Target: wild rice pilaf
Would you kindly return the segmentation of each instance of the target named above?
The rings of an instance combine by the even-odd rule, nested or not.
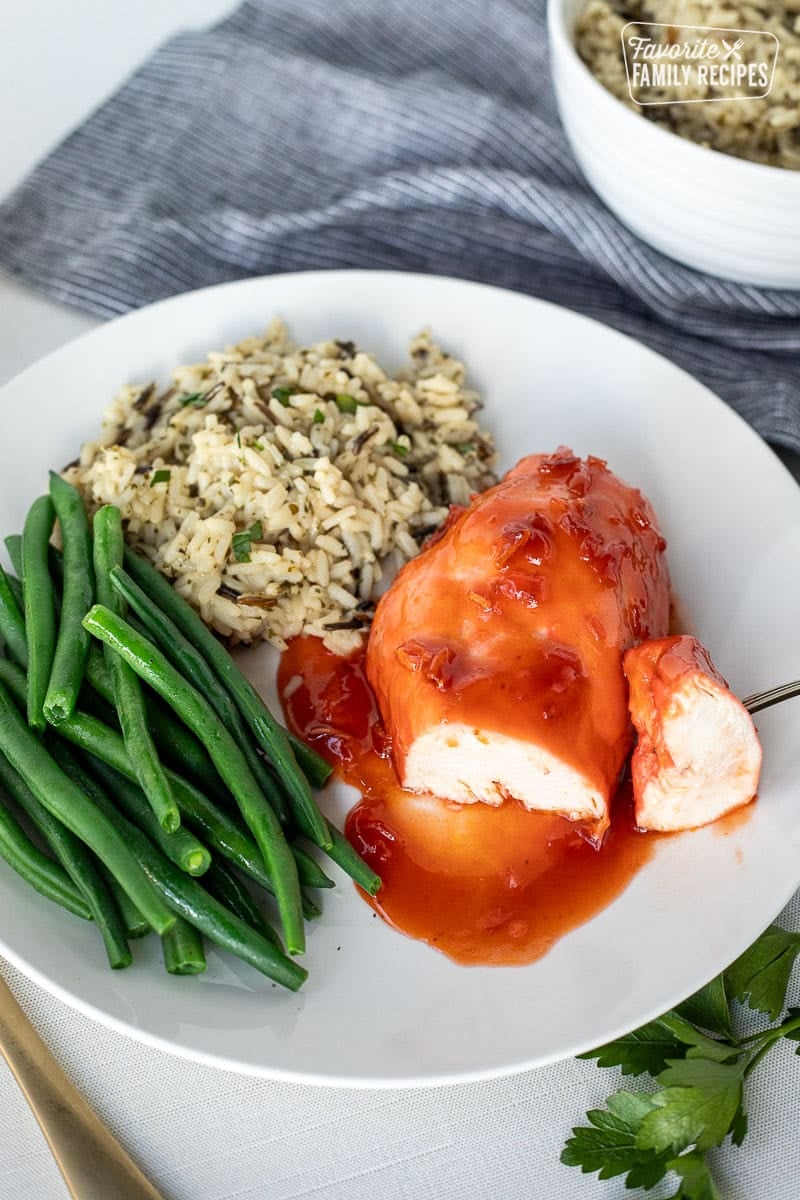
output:
[[[347,341],[325,341],[300,349],[290,343],[282,322],[275,320],[264,335],[209,354],[207,363],[178,367],[168,390],[159,392],[155,384],[124,387],[106,415],[100,440],[83,445],[79,461],[64,473],[82,491],[91,511],[107,502],[120,506],[129,543],[146,554],[215,629],[235,643],[266,638],[280,648],[301,631],[321,636],[331,649],[347,653],[369,622],[376,589],[386,570],[415,554],[424,538],[445,518],[448,504],[462,502],[492,482],[492,438],[477,424],[478,396],[465,386],[465,366],[440,349],[425,331],[411,342],[409,367],[392,377],[369,355]]]
[[[800,0],[622,0],[588,0],[576,23],[576,49],[596,78],[623,103],[681,136],[718,151],[772,166],[800,170]],[[770,32],[777,37],[780,47],[770,93],[762,99],[743,99],[735,87],[652,88],[639,94],[648,107],[637,108],[630,97],[621,43],[621,30],[629,21],[663,24],[662,38],[669,39],[671,28],[677,39],[679,26],[702,26]],[[742,53],[746,61],[771,63],[774,56],[774,39],[747,37]],[[649,104],[659,100],[713,100],[713,103]]]

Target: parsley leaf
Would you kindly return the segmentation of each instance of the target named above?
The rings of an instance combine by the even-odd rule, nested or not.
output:
[[[203,407],[207,402],[207,393],[196,392],[196,393],[185,395],[180,398],[180,403],[182,407],[192,406],[193,407]]]
[[[652,1097],[653,1110],[643,1118],[637,1137],[639,1148],[662,1153],[668,1150],[679,1152],[693,1145],[700,1152],[721,1144],[737,1120],[741,1124],[744,1072],[748,1057],[743,1054],[739,1061],[724,1063],[701,1057],[689,1057],[671,1062],[659,1075],[657,1081],[662,1089]]]
[[[690,1153],[671,1161],[668,1165],[670,1169],[676,1172],[681,1178],[681,1183],[678,1191],[668,1200],[721,1200],[720,1194],[715,1184],[705,1160],[700,1154]]]
[[[692,1048],[710,1058],[724,1060],[739,1053],[736,1047],[720,1042],[704,1034],[677,1012],[669,1012],[663,1016],[600,1048],[577,1056],[585,1059],[596,1058],[598,1066],[605,1068],[619,1066],[623,1075],[635,1075],[646,1073],[656,1076],[672,1061],[692,1053]]]
[[[248,529],[232,534],[232,552],[236,561],[245,563],[251,561],[251,541],[263,540],[263,529],[261,521],[256,521]]]
[[[298,389],[293,386],[281,386],[273,388],[271,393],[272,397],[279,401],[283,406],[288,407],[290,402],[290,397],[297,393]]]
[[[674,1033],[661,1019],[657,1019],[628,1034],[601,1047],[577,1056],[582,1059],[597,1058],[597,1066],[605,1068],[619,1066],[623,1075],[638,1075],[646,1072],[653,1075],[664,1069],[668,1060],[681,1055],[681,1043]]]
[[[339,410],[343,413],[351,414],[355,413],[358,406],[358,403],[352,395],[346,394],[339,394],[335,396],[335,401]]]
[[[245,533],[234,533],[232,539],[232,549],[233,555],[236,561],[242,563],[247,563],[251,561],[251,542],[249,536]]]
[[[724,975],[719,975],[674,1010],[689,1022],[718,1035],[731,1042],[734,1038],[730,1008]]]
[[[161,483],[168,483],[171,477],[171,471],[168,469],[159,469],[154,471],[150,481],[150,488]]]
[[[787,1015],[787,1019],[791,1020],[794,1019],[800,1020],[800,1008],[796,1007],[789,1007]],[[800,1042],[800,1028],[796,1028],[784,1034],[787,1039]],[[800,1055],[800,1045],[795,1052],[798,1055]]]
[[[782,1011],[789,980],[796,957],[800,954],[800,933],[792,933],[772,924],[751,948],[739,957],[725,973],[725,980],[730,995],[753,1008],[769,1015],[770,1019],[776,1020]]]
[[[688,1047],[685,1053],[685,1057],[702,1057],[713,1061],[724,1062],[741,1055],[741,1048],[737,1045],[708,1036],[676,1012],[669,1012],[661,1019],[682,1043]]]
[[[731,1125],[730,1133],[733,1144],[737,1147],[741,1145],[746,1135],[748,1126],[748,1117],[743,1105],[742,1105],[737,1112]]]
[[[324,423],[325,419],[325,414],[319,409],[315,409],[313,416],[313,424],[320,424]]]
[[[626,1186],[650,1188],[665,1176],[670,1155],[639,1146],[638,1135],[643,1121],[654,1108],[652,1097],[620,1090],[606,1100],[607,1109],[592,1110],[586,1114],[592,1127],[578,1127],[573,1129],[573,1137],[568,1140],[560,1158],[564,1165],[580,1166],[584,1173],[598,1171],[601,1180],[627,1173]]]

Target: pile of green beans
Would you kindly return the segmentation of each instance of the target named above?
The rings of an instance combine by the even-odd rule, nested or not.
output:
[[[172,974],[197,974],[206,969],[204,939],[218,944],[287,988],[298,989],[308,972],[291,957],[305,951],[305,923],[321,912],[308,890],[334,886],[310,850],[323,851],[365,891],[375,894],[381,882],[318,808],[313,789],[326,781],[330,767],[278,723],[221,644],[191,608],[150,564],[125,547],[120,511],[111,505],[98,509],[91,525],[80,493],[61,477],[51,472],[49,491],[32,503],[21,534],[8,537],[5,544],[16,575],[0,570],[0,855],[40,893],[99,929],[110,965],[117,970],[133,961],[129,942],[154,931],[161,939],[165,969]],[[50,544],[57,529],[62,551]]]

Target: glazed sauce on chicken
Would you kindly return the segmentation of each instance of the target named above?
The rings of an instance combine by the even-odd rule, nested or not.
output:
[[[277,682],[288,725],[335,767],[339,778],[360,790],[362,797],[347,817],[346,835],[384,882],[377,898],[364,897],[389,924],[464,964],[524,964],[543,956],[559,937],[590,919],[618,896],[651,855],[656,839],[634,831],[629,793],[623,786],[613,805],[611,827],[599,851],[586,841],[573,823],[557,815],[527,810],[511,799],[494,808],[484,804],[463,805],[401,789],[392,765],[391,746],[366,677],[363,651],[342,659],[326,650],[318,637],[296,638],[282,656]]]
[[[452,508],[448,521],[400,571],[377,605],[367,649],[367,675],[393,743],[393,760],[403,786],[471,804],[497,805],[511,795],[526,809],[562,814],[594,826],[594,836],[600,841],[609,826],[610,804],[633,741],[622,661],[625,649],[668,632],[670,592],[665,546],[651,505],[639,490],[623,482],[600,458],[581,459],[564,446],[551,455],[530,455],[520,460],[496,485],[473,499],[468,508]]]

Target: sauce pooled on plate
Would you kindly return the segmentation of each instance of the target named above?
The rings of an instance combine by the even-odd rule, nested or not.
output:
[[[318,637],[296,638],[282,656],[277,684],[290,728],[336,767],[339,778],[360,790],[363,796],[347,817],[347,837],[384,881],[377,898],[365,898],[388,923],[465,964],[522,964],[538,959],[564,934],[588,920],[618,896],[651,855],[656,839],[634,831],[629,797],[624,787],[614,802],[611,827],[599,851],[584,839],[574,824],[559,815],[529,811],[510,799],[498,806],[456,804],[431,796],[402,790],[391,763],[390,745],[365,674],[363,651],[343,659],[327,651]]]

